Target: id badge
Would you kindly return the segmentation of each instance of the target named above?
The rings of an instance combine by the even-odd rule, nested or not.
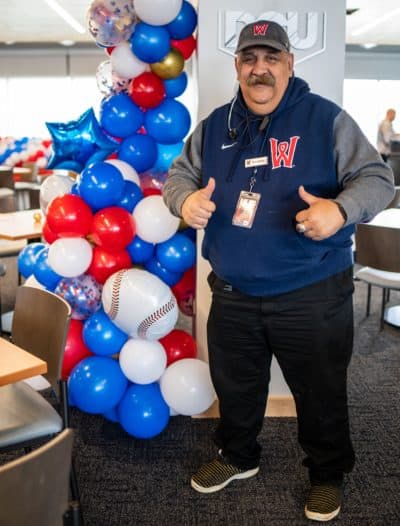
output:
[[[256,211],[262,194],[251,192],[241,191],[239,196],[234,214],[232,220],[232,225],[247,228],[251,228],[255,217]]]

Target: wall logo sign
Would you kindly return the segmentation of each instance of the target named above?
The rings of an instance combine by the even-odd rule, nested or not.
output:
[[[218,10],[218,48],[223,52],[233,56],[236,47],[239,34],[242,28],[248,24],[260,20],[269,20],[274,21],[283,26],[287,31],[291,45],[295,58],[295,63],[298,64],[324,52],[326,48],[326,13],[322,12],[306,12],[301,14],[293,11],[283,13],[272,11],[266,11],[257,16],[245,11],[231,10]]]

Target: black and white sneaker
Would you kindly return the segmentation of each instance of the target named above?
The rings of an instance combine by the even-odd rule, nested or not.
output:
[[[336,517],[340,513],[343,492],[341,486],[318,483],[311,486],[307,499],[305,509],[305,516],[311,520],[323,522],[329,521]]]
[[[191,477],[191,484],[192,488],[201,493],[212,493],[221,490],[234,480],[250,478],[258,473],[259,467],[251,469],[242,469],[226,462],[222,458],[218,458],[203,466]]]

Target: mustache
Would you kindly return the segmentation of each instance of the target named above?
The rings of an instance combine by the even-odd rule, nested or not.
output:
[[[251,75],[250,75],[246,82],[248,86],[264,85],[272,87],[274,87],[276,82],[274,77],[267,75],[259,75],[253,74]]]

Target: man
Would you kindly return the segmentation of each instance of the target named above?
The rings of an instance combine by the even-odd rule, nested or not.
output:
[[[385,119],[379,124],[377,138],[377,148],[381,155],[384,161],[386,162],[391,151],[391,141],[395,134],[392,124],[396,117],[396,111],[391,108],[387,110]]]
[[[353,469],[354,453],[349,434],[346,386],[346,374],[352,351],[353,322],[352,313],[352,263],[351,238],[355,223],[369,220],[391,200],[394,190],[391,172],[351,118],[335,104],[309,92],[308,84],[293,75],[293,59],[287,34],[281,26],[272,21],[258,21],[244,27],[239,37],[235,65],[240,88],[232,102],[216,109],[197,127],[172,167],[164,187],[164,199],[172,212],[194,228],[205,228],[202,252],[213,268],[208,280],[214,295],[208,322],[208,344],[211,375],[220,403],[220,421],[216,434],[218,457],[201,468],[191,479],[191,486],[199,492],[208,493],[220,490],[233,480],[251,477],[259,471],[260,447],[256,440],[263,423],[272,355],[276,356],[296,403],[299,441],[306,454],[304,465],[308,467],[311,486],[304,511],[309,519],[327,521],[338,515],[341,505],[343,474]],[[243,220],[240,213],[244,207],[249,212]]]

